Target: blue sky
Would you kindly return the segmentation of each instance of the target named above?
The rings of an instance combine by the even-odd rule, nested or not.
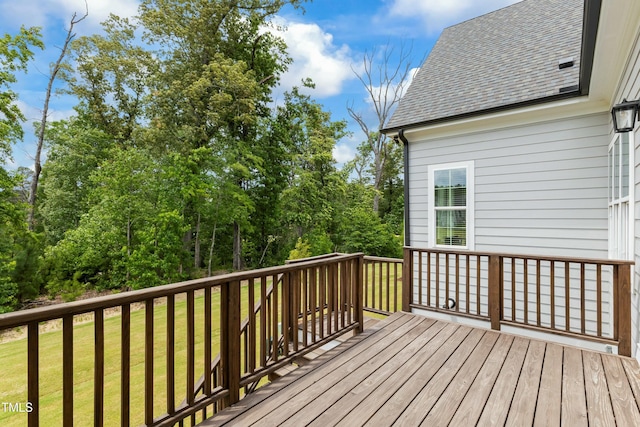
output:
[[[402,44],[412,49],[412,67],[419,67],[419,61],[427,55],[443,28],[520,1],[518,0],[316,0],[305,5],[306,14],[286,7],[279,16],[278,23],[286,25],[287,30],[283,35],[294,62],[289,71],[282,79],[280,93],[299,83],[302,78],[310,77],[316,82],[316,89],[310,94],[331,112],[333,119],[349,119],[345,105],[352,102],[356,109],[366,114],[369,108],[364,90],[352,71],[358,70],[365,52],[378,51],[387,44],[399,49]],[[28,73],[19,77],[19,82],[12,88],[19,94],[19,105],[28,119],[24,141],[13,148],[14,162],[6,166],[31,166],[36,139],[31,122],[39,120],[46,87],[49,63],[53,62],[59,54],[59,48],[66,33],[65,27],[73,13],[84,13],[84,0],[0,0],[0,34],[15,34],[21,25],[42,27],[46,51],[38,51]],[[135,16],[139,0],[87,0],[90,16],[76,27],[78,37],[101,32],[100,24],[111,12],[123,16]],[[354,150],[363,137],[355,123],[348,121],[353,135],[340,141],[333,153],[340,164],[353,156]],[[75,100],[68,96],[58,96],[52,99],[50,107],[50,120],[65,118],[72,114]]]

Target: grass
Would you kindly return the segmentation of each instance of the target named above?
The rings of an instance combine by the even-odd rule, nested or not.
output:
[[[62,425],[62,330],[40,334],[40,425]],[[74,424],[79,425],[93,425],[93,407],[94,325],[92,321],[74,325]],[[104,319],[105,334],[104,417],[105,425],[120,425],[120,338],[120,315]],[[4,372],[0,379],[0,402],[27,403],[26,381],[27,377],[26,338],[0,344],[0,353]],[[132,425],[139,425],[144,423],[144,348],[145,332],[144,323],[145,309],[131,312],[131,349],[130,353],[131,377],[130,421]],[[165,303],[154,306],[154,415],[166,412],[166,329],[167,307]],[[175,371],[176,405],[180,403],[186,394],[187,337],[186,332],[186,300],[175,302]],[[195,342],[196,382],[201,374],[204,363],[204,297],[195,298],[196,321]],[[216,313],[221,295],[215,291],[212,295],[213,318],[212,333],[212,355],[219,353],[219,317]],[[0,405],[0,426],[22,426],[26,424],[26,413],[3,412]],[[246,308],[246,292],[243,291],[244,304]]]
[[[62,331],[58,329],[40,334],[40,423],[45,426],[62,425]],[[90,320],[74,325],[74,424],[81,426],[93,424],[94,323]],[[120,425],[120,341],[120,315],[116,314],[104,319],[105,339],[104,414],[105,425]],[[27,340],[23,338],[0,343],[0,360],[4,371],[0,378],[0,402],[22,403],[23,407],[27,400]],[[131,349],[130,354],[131,376],[130,425],[141,425],[144,421],[144,373],[145,309],[131,311]],[[167,305],[161,300],[154,308],[154,412],[156,416],[166,411],[166,329]],[[185,297],[176,299],[175,308],[175,385],[176,405],[180,404],[186,394],[187,336],[187,305]],[[195,337],[195,382],[200,377],[204,366],[204,296],[197,296],[195,300],[196,324]],[[212,355],[219,354],[219,322],[220,292],[212,292]],[[25,426],[28,414],[4,411],[0,404],[0,426]],[[242,319],[246,317],[248,304],[248,286],[244,285],[241,294]],[[386,279],[393,269],[389,273],[384,267],[382,276],[383,304],[386,308]],[[256,283],[256,298],[260,298],[259,283]],[[379,287],[376,291],[376,308],[379,301]],[[376,282],[381,277],[376,267]],[[402,300],[398,286],[398,303]],[[371,281],[371,266],[369,266],[368,276]],[[368,292],[370,296],[372,286],[368,285]],[[385,317],[368,313],[374,317]]]

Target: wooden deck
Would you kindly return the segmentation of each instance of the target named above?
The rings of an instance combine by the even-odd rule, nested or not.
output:
[[[232,425],[343,426],[365,425],[376,426],[397,425],[402,426],[425,425],[431,426],[508,425],[518,426],[597,425],[640,426],[640,368],[634,359],[584,350],[431,319],[405,313],[396,313],[378,324],[256,392],[204,422],[202,426]]]

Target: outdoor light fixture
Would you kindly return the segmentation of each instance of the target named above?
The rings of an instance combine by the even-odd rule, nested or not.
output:
[[[630,101],[623,99],[622,103],[613,106],[611,113],[613,118],[615,133],[625,132],[629,132],[633,130],[635,126],[636,116],[638,114],[638,110],[640,106],[640,100]]]

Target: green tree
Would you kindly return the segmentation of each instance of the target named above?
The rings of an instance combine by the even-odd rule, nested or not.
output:
[[[46,134],[48,153],[46,167],[43,172],[39,208],[39,221],[45,231],[45,244],[54,245],[63,238],[65,232],[79,226],[81,217],[89,210],[88,195],[93,185],[89,178],[106,158],[113,140],[104,132],[95,128],[85,116],[81,115],[66,120],[54,122],[49,125]]]
[[[20,123],[26,120],[16,103],[17,94],[10,89],[10,85],[16,82],[15,72],[26,71],[28,63],[33,57],[32,47],[44,48],[44,44],[42,43],[40,29],[36,27],[29,28],[21,27],[19,33],[13,37],[7,33],[0,38],[0,161],[11,156],[11,143],[21,139],[24,134]]]

